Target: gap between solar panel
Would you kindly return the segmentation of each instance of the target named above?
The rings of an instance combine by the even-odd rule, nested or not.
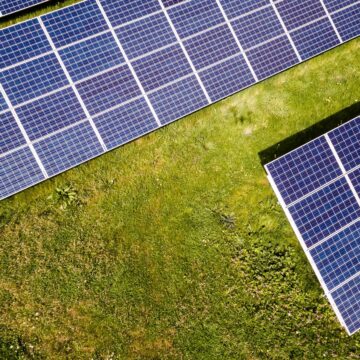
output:
[[[303,130],[284,139],[277,143],[259,152],[258,155],[263,166],[275,159],[297,148],[322,135],[343,124],[360,115],[360,102],[357,102],[330,116]]]

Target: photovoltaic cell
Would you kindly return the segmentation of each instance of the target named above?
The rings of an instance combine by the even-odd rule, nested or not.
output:
[[[180,3],[185,1],[187,0],[162,0],[162,4],[163,3],[165,7],[168,7],[179,4]]]
[[[360,170],[358,167],[357,169],[349,173],[348,175],[351,182],[354,187],[355,190],[359,197],[360,197]]]
[[[225,21],[218,6],[215,1],[201,0],[196,1],[190,1],[170,9],[168,12],[173,23],[180,37],[184,38],[210,28]]]
[[[25,138],[23,136],[11,112],[7,112],[0,115],[0,153],[5,153],[22,145],[26,144]]]
[[[95,0],[88,0],[43,16],[42,19],[51,38],[56,47],[58,48],[89,37],[90,36],[97,34],[108,29],[106,22],[99,9]]]
[[[17,105],[45,94],[64,86],[69,85],[68,81],[57,59],[54,54],[50,54],[41,58],[35,58],[37,59],[22,64],[0,73],[0,80],[13,106]]]
[[[289,211],[296,225],[300,232],[305,243],[308,248],[360,217],[360,207],[355,198],[346,180],[342,178],[330,184],[295,204],[289,207]]]
[[[62,172],[76,165],[99,155],[103,152],[102,148],[96,137],[95,133],[88,122],[78,124],[61,132],[56,133],[48,138],[41,140],[33,145],[46,169],[49,177]]]
[[[17,24],[15,32],[13,27],[2,29],[0,33],[1,54],[0,59],[0,68],[4,68],[32,58],[46,52],[51,51],[51,47],[46,38],[37,19],[33,19],[26,22]]]
[[[116,30],[116,33],[129,58],[132,59],[151,52],[159,48],[172,44],[176,42],[176,38],[164,14],[162,13],[158,13],[151,16],[140,20],[134,23],[131,23]]]
[[[146,102],[143,98],[140,98],[95,118],[94,121],[108,149],[111,149],[134,139],[157,128],[158,126]]]
[[[5,110],[8,109],[7,103],[6,102],[2,94],[0,92],[0,112]]]
[[[360,2],[351,7],[338,12],[333,15],[333,20],[343,40],[346,41],[360,35]]]
[[[321,137],[293,151],[286,156],[280,158],[276,161],[269,164],[267,166],[286,205],[290,204],[338,177],[342,174],[341,170],[325,138]]]
[[[329,12],[333,12],[337,10],[342,9],[358,2],[358,0],[324,0],[324,3]]]
[[[271,74],[279,72],[292,66],[298,63],[299,61],[286,35],[249,50],[247,54],[250,62],[255,72],[260,80],[264,79],[272,75]]]
[[[211,100],[214,102],[232,94],[254,83],[255,81],[242,55],[238,55],[209,68],[204,70],[199,73],[201,79],[206,88]]]
[[[17,109],[17,114],[29,137],[33,141],[37,139],[50,134],[63,128],[87,118],[72,88],[68,88],[63,90],[22,106]]]
[[[33,155],[28,147],[24,147],[10,153],[0,156],[0,193],[4,196],[9,196],[21,190],[37,183],[45,179]]]
[[[360,165],[360,119],[359,117],[335,129],[328,134],[344,167],[346,171],[348,171]]]
[[[246,50],[254,46],[262,43],[280,35],[285,34],[281,24],[273,8],[271,7],[267,7],[258,11],[248,14],[250,15],[243,16],[232,22],[236,34],[242,45]]]
[[[350,335],[359,329],[360,308],[358,308],[358,283],[360,276],[360,168],[358,149],[358,140],[360,136],[359,117],[306,144],[266,165],[270,181],[305,251],[317,273],[320,281],[341,322],[346,328]]]
[[[125,63],[125,61],[111,33],[106,33],[93,38],[92,38],[59,51],[59,53],[73,81],[78,81],[97,74],[118,65]]]
[[[334,291],[333,296],[335,302],[340,312],[343,316],[344,321],[348,329],[349,333],[353,333],[360,328],[360,275],[351,280],[343,286],[338,289]]]
[[[128,0],[127,1],[105,0],[100,1],[111,23],[114,27],[143,17],[161,10],[161,6],[157,0],[149,0],[145,1],[141,0],[131,0],[131,5]]]
[[[313,258],[316,265],[329,290],[333,289],[347,279],[356,274],[360,271],[360,220],[354,224],[340,232],[311,250],[310,253]]]
[[[222,5],[227,14],[230,19],[233,18],[249,13],[257,9],[264,7],[269,7],[271,6],[268,0],[244,0],[240,1],[236,0],[222,0]]]
[[[149,55],[133,62],[133,66],[146,92],[153,90],[182,77],[191,74],[192,71],[189,63],[179,45],[174,45],[170,47],[158,51],[158,52]]]
[[[329,20],[326,18],[314,23],[312,23],[292,32],[292,38],[298,51],[300,55],[303,60],[308,59],[326,50],[339,44],[340,42]]]
[[[198,82],[194,76],[192,76],[165,87],[150,94],[149,98],[156,112],[161,120],[162,125],[166,124],[195,111],[207,105],[208,103],[204,94]]]
[[[240,50],[227,25],[223,25],[204,33],[196,36],[184,42],[184,44],[193,64],[198,70],[208,66],[237,54]]]
[[[135,97],[141,95],[141,92],[127,65],[123,65],[110,71],[85,81],[77,85],[77,88],[85,104],[91,115],[93,115],[106,110],[114,106],[118,105]]]
[[[320,1],[308,0],[304,0],[300,1],[296,0],[284,0],[277,3],[276,6],[283,20],[288,31],[292,30],[298,27],[311,22],[319,18],[326,16],[326,12],[322,6]]]

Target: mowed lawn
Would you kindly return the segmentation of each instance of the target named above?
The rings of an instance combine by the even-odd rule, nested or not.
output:
[[[0,359],[327,359],[358,359],[360,352],[360,334],[349,337],[339,324],[309,264],[268,183],[258,153],[280,141],[360,101],[360,40],[355,40],[155,132],[8,199],[0,202]]]

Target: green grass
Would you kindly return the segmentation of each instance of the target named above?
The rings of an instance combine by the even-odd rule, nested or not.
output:
[[[267,181],[258,153],[280,141],[359,101],[360,97],[360,41],[356,40],[242,92],[156,132],[21,193],[0,203],[0,358],[49,359],[358,359],[360,349],[360,334],[348,337],[337,321],[304,254]]]

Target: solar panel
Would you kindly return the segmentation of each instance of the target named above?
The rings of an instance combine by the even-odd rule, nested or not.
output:
[[[7,171],[0,173],[0,195],[1,199],[167,124],[359,35],[359,1],[305,0],[300,7],[298,1],[248,0],[157,0],[139,1],[87,0],[25,22],[0,30],[1,55],[0,60],[0,114],[1,118],[0,157]],[[316,185],[326,183],[329,177],[338,176],[336,162],[325,148],[320,166],[329,170],[319,177],[315,169],[307,176]],[[286,195],[290,201],[304,191],[300,180],[294,185],[294,190]]]
[[[16,12],[38,5],[47,1],[49,0],[2,0],[0,3],[0,17],[3,16],[9,15]]]
[[[360,329],[360,151],[360,117],[347,123],[277,159],[265,166],[271,184],[324,290],[340,321],[345,327],[348,333],[352,334]]]

